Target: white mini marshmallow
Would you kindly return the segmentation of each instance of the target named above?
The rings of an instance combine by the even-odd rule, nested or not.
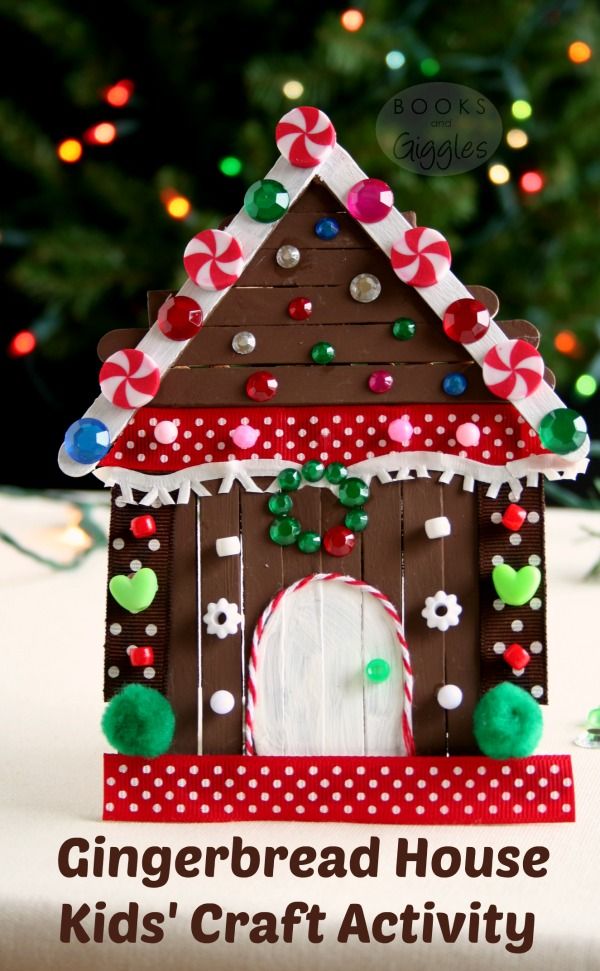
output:
[[[451,525],[449,520],[446,516],[441,516],[426,520],[424,525],[426,534],[429,539],[436,539],[451,535]]]
[[[235,555],[239,555],[241,552],[241,544],[238,536],[230,536],[217,539],[216,542],[216,552],[219,557],[223,557]]]

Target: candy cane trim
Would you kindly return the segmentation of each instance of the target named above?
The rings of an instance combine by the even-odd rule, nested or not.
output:
[[[254,741],[254,722],[257,693],[256,683],[260,645],[266,626],[284,598],[288,598],[299,590],[314,582],[327,582],[334,581],[363,589],[377,599],[392,620],[401,650],[404,675],[403,693],[404,699],[402,722],[403,739],[406,755],[413,755],[415,751],[412,723],[413,675],[408,648],[404,635],[402,621],[395,607],[377,588],[350,576],[334,573],[318,573],[307,576],[280,590],[265,608],[258,621],[253,634],[248,672],[245,720],[245,751],[247,755],[256,755]]]

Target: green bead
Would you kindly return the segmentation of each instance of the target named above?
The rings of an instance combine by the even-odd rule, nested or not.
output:
[[[299,549],[304,553],[310,554],[318,552],[321,546],[321,538],[316,532],[310,531],[304,531],[298,536],[297,543]]]
[[[595,735],[600,735],[600,706],[591,710],[588,714],[586,724],[587,731],[592,733]]]
[[[277,478],[278,483],[281,489],[285,491],[294,491],[298,489],[301,483],[301,473],[297,469],[287,468],[281,471]]]
[[[326,467],[325,472],[325,479],[331,484],[338,485],[346,479],[348,475],[348,470],[341,462],[333,462]]]
[[[364,530],[368,524],[369,517],[367,512],[362,508],[354,508],[347,513],[344,520],[345,526],[355,532],[360,532]]]
[[[269,527],[269,534],[272,541],[278,545],[283,546],[288,546],[295,543],[301,531],[300,523],[293,517],[277,518]]]
[[[383,683],[389,678],[391,670],[390,665],[385,659],[379,658],[375,658],[366,665],[365,672],[367,679],[371,682],[375,684]]]
[[[264,179],[253,183],[246,192],[244,198],[244,207],[247,213],[252,219],[264,223],[274,222],[282,217],[288,209],[289,203],[289,194],[283,185],[277,181],[270,179]]]
[[[316,482],[323,478],[325,471],[325,467],[323,463],[318,460],[310,460],[302,467],[302,476],[309,482]]]
[[[328,364],[334,361],[335,357],[335,350],[332,344],[325,341],[321,341],[314,345],[311,350],[311,356],[314,363],[322,365]]]
[[[344,506],[351,507],[361,506],[369,499],[369,487],[362,479],[354,477],[349,477],[340,483],[339,492],[339,500]]]
[[[410,318],[402,317],[396,320],[393,325],[392,330],[394,338],[401,341],[405,341],[413,338],[416,332],[416,322]]]
[[[293,506],[292,498],[288,495],[283,493],[278,493],[271,496],[268,501],[268,507],[270,512],[274,515],[279,517],[286,516],[291,510]]]
[[[542,445],[551,452],[562,455],[575,451],[584,443],[587,433],[587,428],[584,418],[575,410],[568,408],[560,408],[551,411],[543,417],[538,428],[538,432]]]

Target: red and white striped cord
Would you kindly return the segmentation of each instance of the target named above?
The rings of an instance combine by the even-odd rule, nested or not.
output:
[[[402,621],[394,605],[376,588],[353,577],[335,573],[321,573],[307,576],[279,591],[263,611],[254,630],[248,672],[248,686],[246,702],[245,733],[245,750],[247,755],[255,755],[254,736],[254,717],[257,695],[256,679],[260,644],[268,622],[283,600],[311,583],[336,581],[360,588],[377,599],[392,621],[401,650],[403,666],[403,688],[404,698],[402,724],[403,737],[406,755],[414,755],[414,742],[412,722],[413,676],[408,649],[404,635]]]

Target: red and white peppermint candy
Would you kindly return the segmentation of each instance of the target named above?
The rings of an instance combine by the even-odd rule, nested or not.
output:
[[[409,228],[393,245],[391,251],[391,261],[394,271],[403,282],[416,287],[429,287],[441,281],[449,271],[451,263],[451,250],[445,238],[436,230],[426,227]]]
[[[544,362],[537,350],[524,340],[517,339],[504,341],[490,349],[483,360],[483,378],[488,390],[498,397],[512,401],[519,401],[528,397],[536,391],[543,379],[544,371]]]
[[[101,392],[115,406],[126,409],[136,409],[145,405],[155,397],[160,385],[160,371],[153,359],[141,350],[135,348],[119,350],[108,358],[102,366],[99,377]]]
[[[305,106],[293,108],[285,114],[277,124],[275,134],[277,146],[282,155],[295,167],[309,168],[320,164],[330,153],[336,142],[336,133],[332,123],[325,113],[314,107]]]
[[[244,261],[240,244],[231,234],[221,230],[208,229],[199,233],[187,244],[183,258],[184,266],[188,275],[195,284],[203,289],[212,291],[224,289],[234,284],[238,279],[243,269]]]

